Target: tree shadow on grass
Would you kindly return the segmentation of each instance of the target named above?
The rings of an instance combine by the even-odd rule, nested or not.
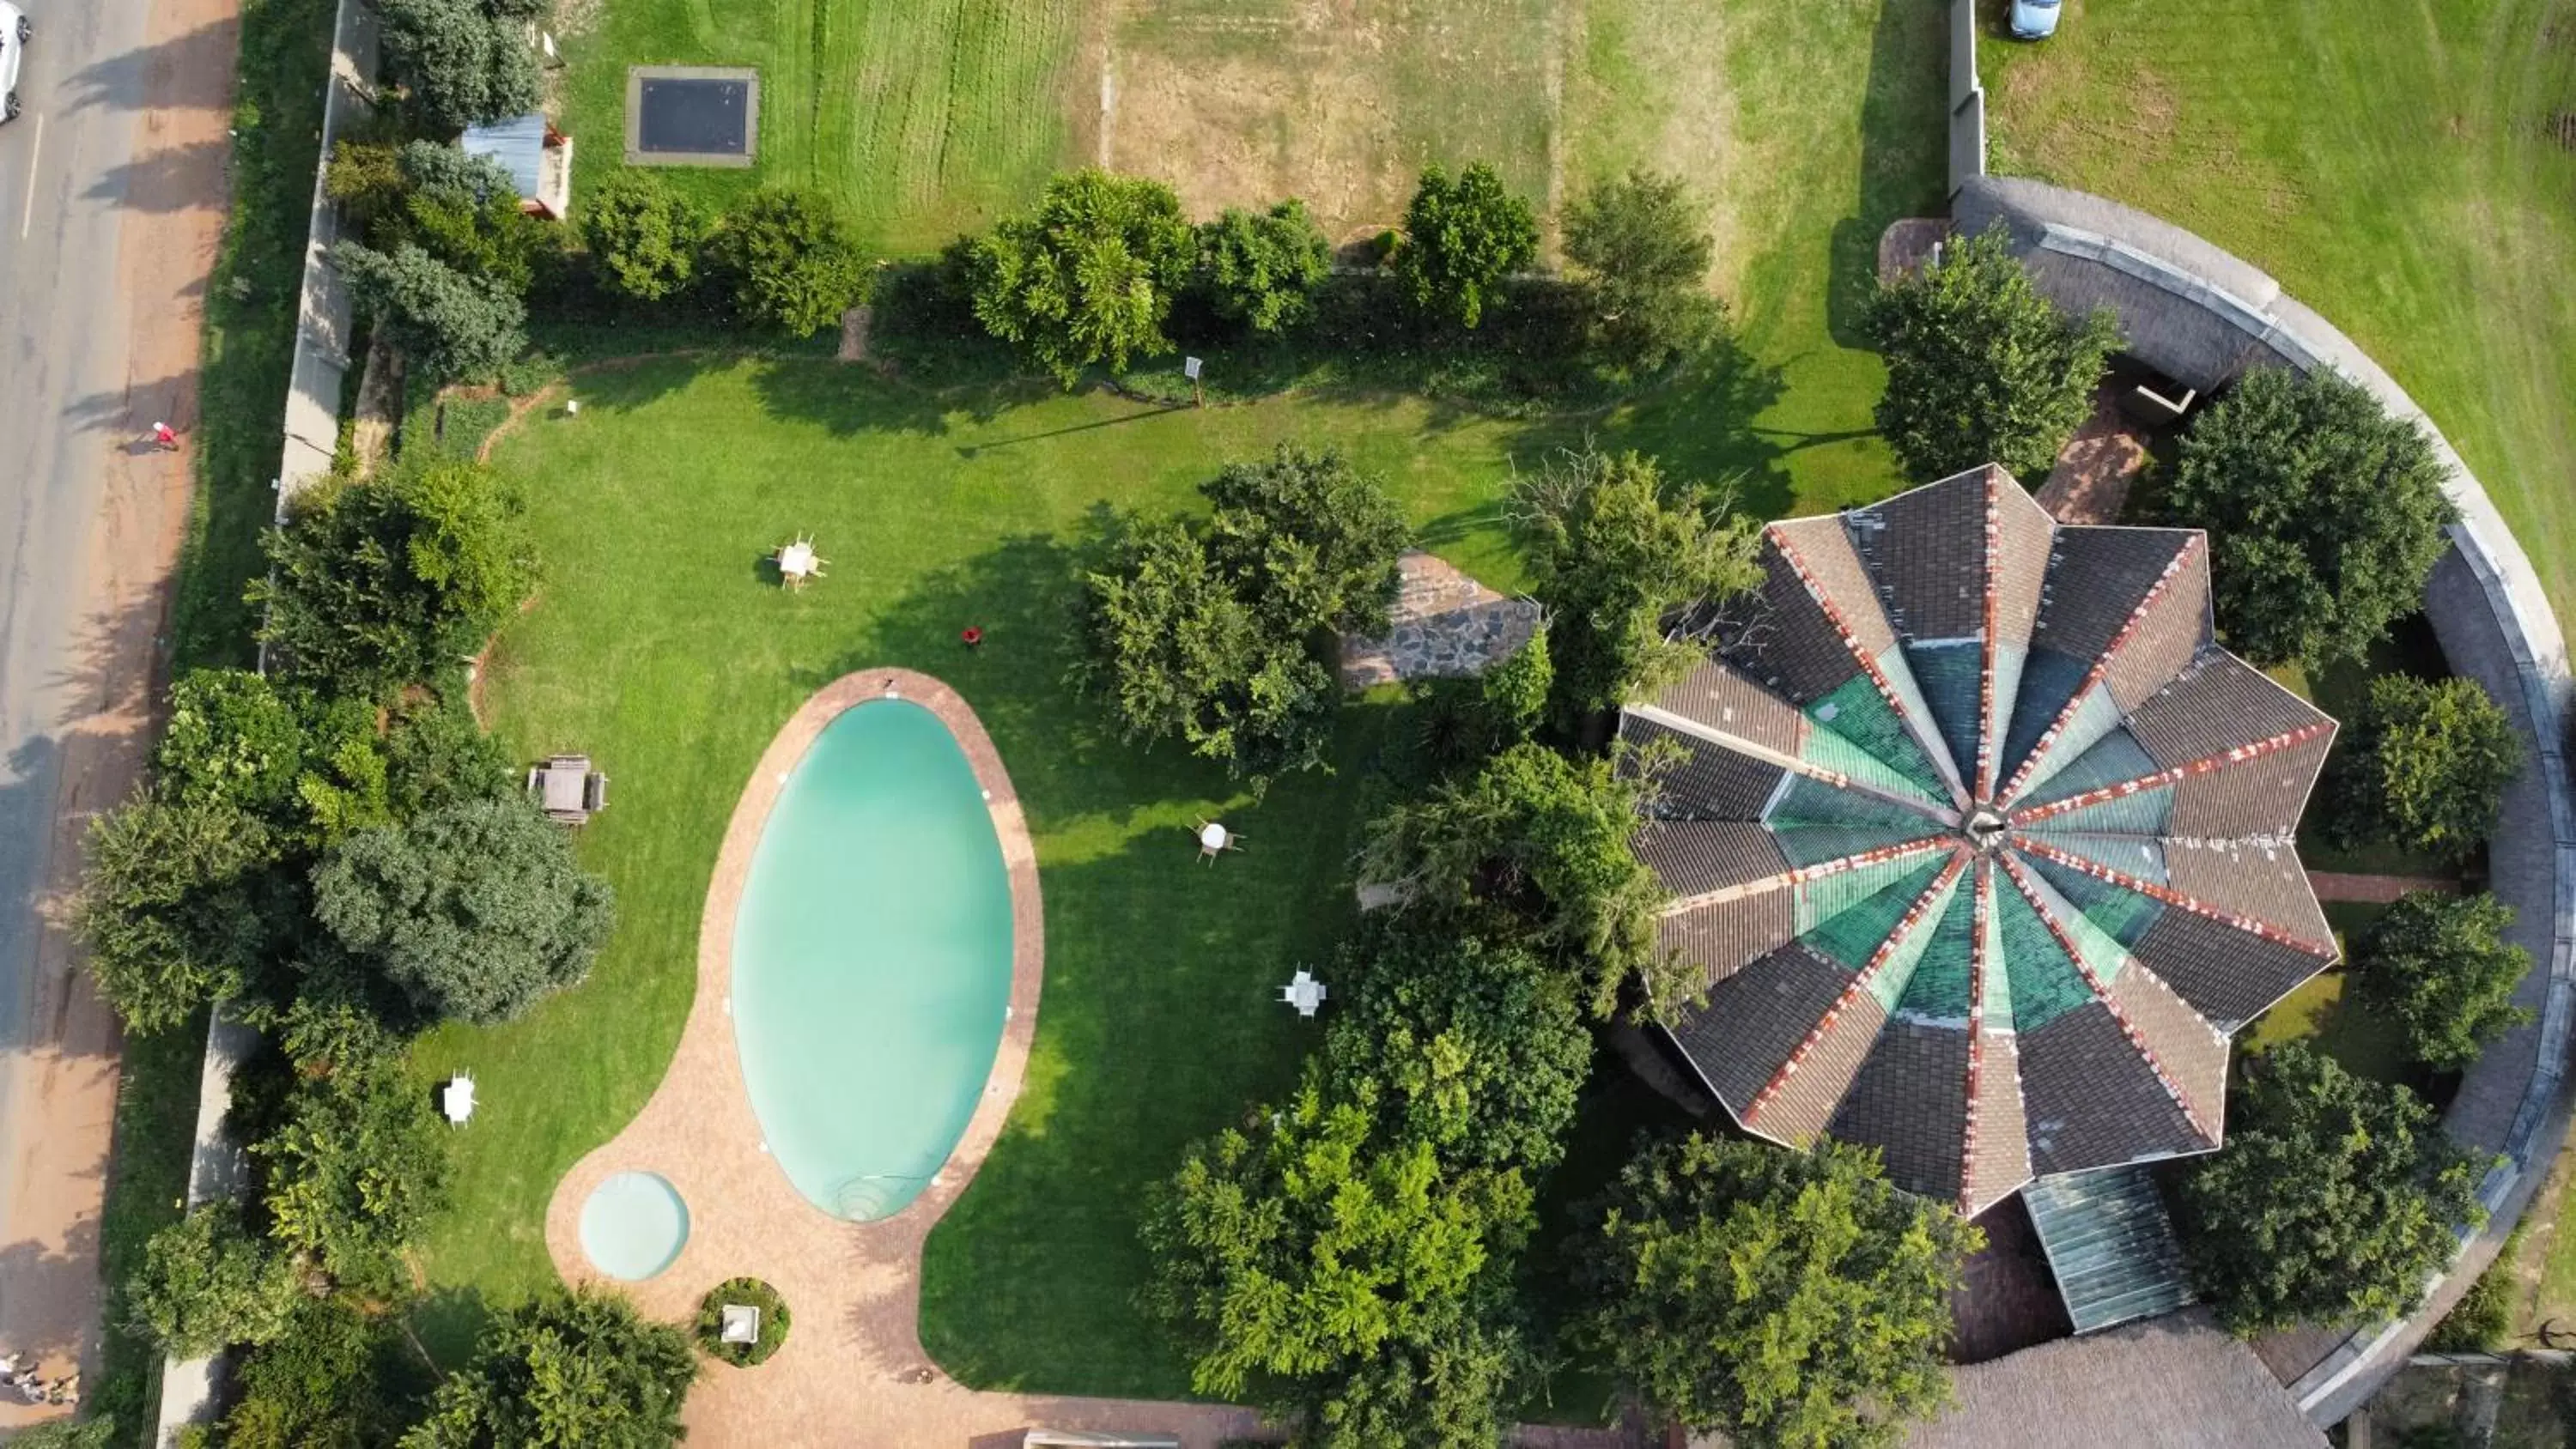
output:
[[[1760,363],[1731,335],[1718,341],[1659,391],[1606,417],[1560,420],[1530,429],[1515,441],[1512,452],[1515,468],[1538,468],[1559,451],[1591,445],[1610,451],[1636,451],[1657,457],[1666,477],[1682,482],[1732,488],[1738,511],[1760,518],[1776,517],[1793,502],[1792,481],[1782,461],[1795,447],[1813,444],[1755,426],[1755,422],[1786,390],[1782,368]]]
[[[1828,331],[1837,345],[1854,348],[1868,347],[1861,320],[1876,283],[1878,239],[1898,219],[1942,213],[1947,153],[1943,81],[1937,61],[1943,50],[1947,6],[1890,2],[1882,6],[1873,32],[1870,68],[1858,121],[1862,139],[1859,191],[1853,216],[1836,224],[1831,235],[1827,303]]]
[[[985,425],[1009,410],[1060,395],[1054,382],[1034,376],[933,387],[902,373],[885,373],[866,366],[797,358],[774,358],[763,361],[751,376],[754,389],[771,418],[820,424],[838,438],[874,431],[893,431],[933,436],[946,435],[958,418]]]

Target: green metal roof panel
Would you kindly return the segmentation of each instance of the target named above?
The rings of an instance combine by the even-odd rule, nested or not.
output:
[[[1945,850],[1908,858],[1920,864],[1883,888],[1823,920],[1801,937],[1813,950],[1855,971],[1863,968],[1887,939],[1906,911],[1925,893],[1950,857]]]
[[[1936,803],[1946,802],[1948,790],[1930,759],[1867,674],[1863,672],[1804,710],[1817,729],[1811,732],[1802,755],[1812,763],[1846,774],[1854,779]]]
[[[1937,923],[1926,934],[1929,939],[1910,971],[1895,1009],[1895,1013],[1938,1022],[1964,1021],[1968,1015],[1971,993],[1971,952],[1974,924],[1974,894],[1964,874],[1960,886],[1954,889]]]
[[[2092,990],[2052,931],[2020,889],[2008,879],[1997,881],[1995,917],[2010,986],[2011,1020],[2016,1032],[2029,1033],[2064,1013],[2094,999]],[[1990,1009],[1988,1021],[1998,1020]]]

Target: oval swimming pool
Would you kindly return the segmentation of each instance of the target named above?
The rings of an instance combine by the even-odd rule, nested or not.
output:
[[[890,699],[856,705],[829,722],[790,773],[764,825],[739,903],[732,946],[732,1013],[747,1088],[769,1150],[804,1198],[836,1217],[862,1222],[896,1214],[928,1185],[968,1125],[997,1055],[1009,1000],[1013,965],[1012,888],[988,807],[966,754],[943,721],[919,704]]]

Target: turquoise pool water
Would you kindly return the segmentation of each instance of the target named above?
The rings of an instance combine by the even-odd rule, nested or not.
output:
[[[684,1200],[670,1182],[655,1172],[626,1170],[604,1179],[585,1200],[578,1227],[584,1253],[601,1271],[624,1281],[641,1281],[658,1275],[676,1259],[689,1235],[689,1215]]]
[[[747,1087],[769,1150],[805,1199],[837,1217],[864,1222],[897,1213],[929,1183],[968,1124],[998,1051],[1010,993],[1013,947],[1010,883],[987,804],[961,747],[938,717],[912,702],[883,699],[849,709],[828,724],[787,779],[758,841],[735,923],[732,959],[732,1011]]]

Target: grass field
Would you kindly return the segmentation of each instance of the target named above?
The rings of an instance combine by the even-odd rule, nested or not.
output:
[[[1221,461],[1258,456],[1283,439],[1339,444],[1388,482],[1439,551],[1508,588],[1519,580],[1490,506],[1507,472],[1511,429],[1475,418],[1441,421],[1420,402],[1284,403],[1203,411],[1148,409],[1099,395],[927,394],[828,362],[660,363],[578,377],[579,419],[535,419],[500,443],[495,461],[528,481],[549,577],[534,608],[502,635],[488,678],[488,716],[519,755],[584,748],[617,778],[617,803],[581,836],[581,854],[618,889],[620,927],[590,982],[501,1031],[445,1030],[420,1050],[425,1072],[471,1068],[486,1106],[457,1141],[459,1201],[425,1245],[429,1337],[443,1353],[462,1348],[479,1297],[506,1299],[552,1280],[540,1233],[544,1207],[561,1172],[640,1108],[664,1069],[693,991],[698,914],[721,832],[751,764],[796,703],[841,672],[885,662],[933,671],[962,689],[991,731],[1029,811],[1047,900],[1047,987],[1027,1086],[1000,1146],[931,1244],[923,1336],[951,1369],[976,1382],[1170,1395],[1185,1385],[1129,1302],[1142,1262],[1132,1219],[1137,1190],[1174,1164],[1181,1146],[1280,1086],[1312,1035],[1269,1000],[1275,980],[1324,951],[1348,914],[1347,859],[1362,775],[1388,710],[1354,708],[1337,754],[1338,774],[1284,780],[1256,805],[1212,766],[1100,737],[1098,713],[1068,691],[1069,544],[1095,502],[1179,507]],[[832,575],[798,596],[762,582],[756,557],[798,531],[815,533]],[[1251,846],[1213,871],[1199,867],[1185,828],[1203,813],[1241,825]],[[968,623],[988,631],[975,653],[956,643]]]
[[[762,80],[756,168],[750,172],[669,168],[661,174],[713,202],[752,182],[817,187],[845,199],[868,244],[896,254],[929,250],[1023,202],[1072,156],[1066,118],[1081,0],[654,0],[573,0],[565,9],[564,116],[577,141],[577,187],[593,184],[621,164],[627,67],[636,64],[716,64],[757,66]]]
[[[713,202],[753,183],[813,185],[842,197],[874,248],[918,255],[1029,200],[1056,169],[1095,161],[1173,182],[1195,214],[1301,194],[1339,240],[1394,226],[1422,166],[1484,159],[1539,205],[1550,237],[1560,204],[1590,182],[1642,164],[1684,175],[1704,194],[1719,253],[1710,281],[1733,305],[1758,376],[1723,391],[1687,387],[1585,426],[1745,477],[1749,497],[1827,507],[1882,497],[1898,480],[1869,420],[1884,372],[1853,330],[1885,223],[1941,206],[1942,8],[1925,0],[1823,0],[1793,7],[1699,0],[1144,0],[778,0],[731,8],[697,0],[594,0],[567,19],[566,110],[586,187],[619,164],[626,67],[641,63],[749,64],[762,72],[760,163],[750,171],[672,169],[662,173]],[[1697,442],[1713,421],[1731,430],[1723,450]]]
[[[2430,0],[2399,6],[2312,0],[2255,6],[2222,0],[2069,0],[2061,35],[2037,47],[1992,42],[1982,48],[1995,169],[2043,177],[2141,206],[2255,262],[2362,345],[2428,410],[2496,499],[2567,621],[2576,612],[2576,314],[2576,152],[2562,126],[2576,107],[2576,0]]]

